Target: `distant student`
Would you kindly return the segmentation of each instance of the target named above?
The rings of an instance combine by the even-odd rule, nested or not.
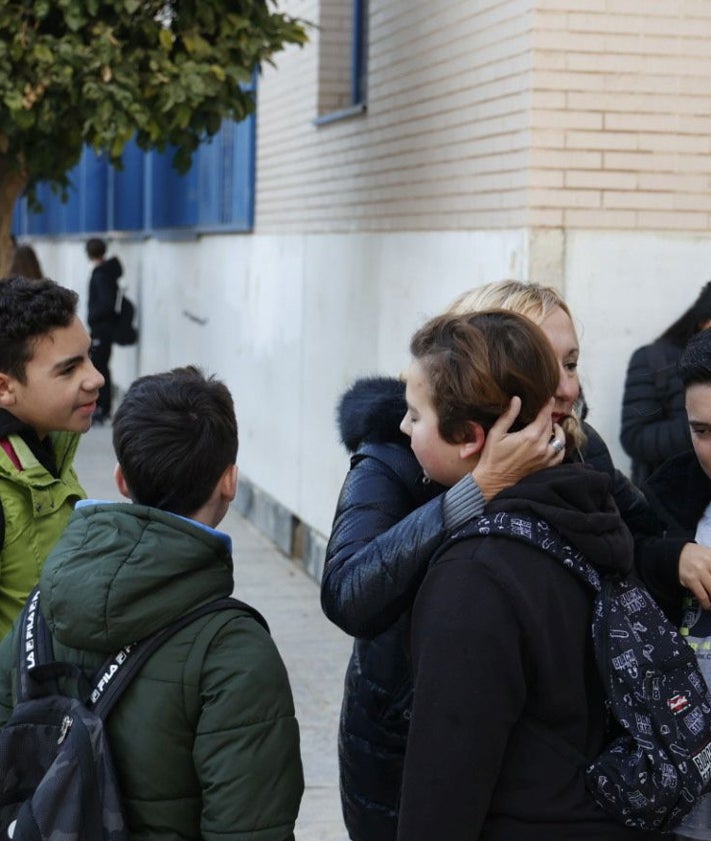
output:
[[[6,635],[38,578],[46,557],[64,529],[76,502],[85,496],[72,464],[81,434],[89,429],[99,390],[105,381],[90,360],[90,338],[76,314],[77,294],[47,279],[33,280],[17,277],[0,281],[0,498],[2,518],[0,533],[0,638]]]
[[[632,479],[639,485],[669,458],[690,448],[691,444],[684,404],[684,393],[677,369],[677,363],[689,339],[711,325],[711,283],[706,283],[694,303],[652,343],[636,349],[630,359],[626,375],[622,407],[622,420],[620,440],[625,451],[632,458]]]
[[[199,606],[232,593],[234,586],[231,538],[217,529],[236,493],[238,431],[229,389],[191,367],[139,378],[131,386],[113,418],[113,441],[118,463],[114,472],[117,488],[131,503],[87,502],[79,506],[45,566],[40,582],[40,607],[52,632],[55,659],[77,663],[91,673],[113,652],[148,635]],[[108,733],[131,838],[146,841],[248,841],[291,841],[303,789],[298,728],[286,669],[269,634],[246,609],[229,609],[203,615],[176,633],[153,654],[118,701],[107,720]],[[0,647],[0,727],[7,721],[13,702],[14,640],[9,636]]]
[[[104,378],[105,383],[100,392],[97,411],[93,422],[100,424],[110,418],[112,403],[112,383],[109,365],[113,341],[113,335],[116,318],[116,308],[119,289],[118,282],[123,273],[123,269],[117,257],[105,259],[106,245],[103,239],[92,238],[87,241],[86,248],[87,255],[94,266],[89,283],[88,298],[88,323],[92,340],[92,360]]]

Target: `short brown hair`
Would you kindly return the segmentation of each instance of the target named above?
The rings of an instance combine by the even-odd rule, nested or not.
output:
[[[421,364],[428,378],[431,402],[439,420],[439,432],[443,439],[451,443],[458,443],[464,439],[469,421],[479,423],[487,432],[508,406],[512,397],[516,395],[522,399],[521,410],[513,428],[520,428],[532,421],[554,394],[558,383],[558,366],[553,349],[542,330],[530,320],[513,312],[493,310],[464,316],[442,315],[432,319],[413,335],[410,347],[413,358]]]

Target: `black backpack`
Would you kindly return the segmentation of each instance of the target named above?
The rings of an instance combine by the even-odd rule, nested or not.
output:
[[[453,536],[455,540],[479,535],[500,536],[528,543],[551,555],[595,593],[592,634],[596,659],[615,733],[602,752],[594,758],[582,756],[560,736],[534,722],[524,722],[564,756],[570,756],[584,768],[586,784],[597,803],[609,814],[627,826],[650,831],[671,831],[711,786],[711,698],[693,651],[642,585],[632,577],[599,574],[578,551],[569,546],[545,521],[536,521],[504,512],[474,520]]]
[[[235,599],[220,599],[201,606],[145,640],[126,646],[105,662],[90,685],[79,667],[53,661],[51,636],[39,607],[39,592],[37,588],[30,596],[17,626],[17,701],[11,716],[0,734],[0,838],[24,841],[128,841],[128,832],[108,741],[103,722],[121,694],[149,657],[175,632],[206,613],[236,607],[247,611],[268,630],[266,622],[256,610]],[[76,679],[82,700],[59,693],[55,679],[61,676]]]
[[[135,311],[135,304],[119,289],[119,300],[117,300],[117,309],[113,327],[112,340],[115,343],[122,346],[129,346],[137,343],[138,339],[138,331],[134,325]]]

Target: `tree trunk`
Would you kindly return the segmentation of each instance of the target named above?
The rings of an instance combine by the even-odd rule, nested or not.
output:
[[[26,174],[12,165],[10,161],[0,157],[0,277],[6,276],[12,260],[13,248],[11,237],[13,214],[16,202],[26,186]]]

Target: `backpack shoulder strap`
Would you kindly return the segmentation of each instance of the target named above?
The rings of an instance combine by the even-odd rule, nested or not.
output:
[[[459,540],[478,535],[485,536],[499,536],[519,541],[536,547],[560,561],[562,565],[596,592],[601,591],[601,576],[579,551],[567,544],[559,534],[544,520],[533,520],[525,516],[504,512],[500,512],[494,515],[485,515],[469,522],[463,529],[452,535],[452,540]]]
[[[45,693],[39,689],[38,681],[44,682],[57,676],[61,673],[66,673],[67,669],[53,669],[54,659],[51,633],[39,608],[39,587],[36,587],[30,594],[21,613],[16,628],[17,640],[16,661],[18,702]],[[73,674],[78,670],[73,669]]]
[[[39,606],[40,602],[39,586],[29,596],[17,625],[16,671],[17,675],[17,702],[59,691],[55,681],[60,676],[75,679],[80,696],[88,699],[97,714],[105,718],[123,691],[148,659],[166,640],[201,616],[224,609],[239,610],[248,614],[269,633],[269,628],[265,619],[254,607],[236,598],[223,598],[201,605],[144,640],[124,646],[120,651],[109,657],[99,669],[95,681],[90,684],[79,665],[55,661],[51,634]]]
[[[250,605],[235,598],[222,598],[202,605],[179,618],[167,626],[141,641],[126,646],[109,658],[99,670],[89,700],[95,713],[105,719],[124,690],[149,658],[173,635],[203,615],[226,609],[236,609],[247,613],[269,632],[268,624],[262,615]]]

